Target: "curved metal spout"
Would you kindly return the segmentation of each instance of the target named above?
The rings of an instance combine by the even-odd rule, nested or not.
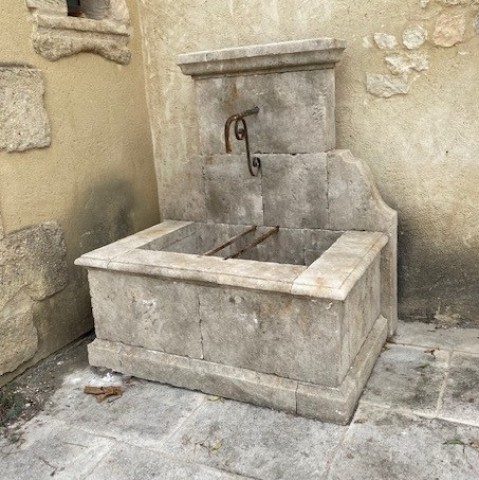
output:
[[[235,136],[238,141],[245,141],[246,152],[249,172],[253,176],[257,176],[261,167],[260,159],[256,157],[251,158],[249,143],[248,131],[245,117],[259,113],[260,108],[256,106],[251,109],[232,115],[226,120],[225,127],[225,147],[226,153],[231,153],[232,151],[230,140],[230,130],[233,123],[235,124],[234,128]]]

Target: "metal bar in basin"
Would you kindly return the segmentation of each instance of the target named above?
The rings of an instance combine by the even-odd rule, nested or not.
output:
[[[205,256],[210,256],[229,246],[234,243],[239,239],[248,234],[256,230],[258,226],[251,226],[250,228],[233,237],[232,237],[222,244],[204,253]]]
[[[231,256],[225,257],[225,260],[229,259],[233,259],[238,257],[242,254],[258,245],[274,234],[278,233],[280,227],[276,226],[264,234],[259,237],[251,243],[239,251],[232,255]]]

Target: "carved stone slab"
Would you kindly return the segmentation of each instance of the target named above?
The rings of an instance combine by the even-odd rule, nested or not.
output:
[[[0,148],[9,152],[20,151],[36,148],[41,148],[49,146],[51,142],[50,127],[46,109],[44,105],[44,94],[45,90],[43,76],[39,70],[25,66],[10,65],[5,67],[0,65]]]

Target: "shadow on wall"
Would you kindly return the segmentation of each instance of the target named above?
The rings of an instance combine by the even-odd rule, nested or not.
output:
[[[403,223],[400,227],[398,264],[399,296],[402,300],[399,304],[399,318],[435,323],[441,327],[451,327],[456,326],[477,328],[479,315],[479,296],[476,289],[479,284],[479,255],[478,251],[459,244],[454,247],[440,248],[433,245],[424,245],[424,240],[417,237],[416,230]]]
[[[106,182],[98,183],[86,191],[80,201],[83,206],[79,218],[78,231],[82,232],[78,247],[79,253],[84,253],[103,246],[134,233],[135,229],[134,213],[135,201],[131,185],[123,180],[110,180]]]

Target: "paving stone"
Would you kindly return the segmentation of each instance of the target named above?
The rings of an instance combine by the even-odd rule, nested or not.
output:
[[[0,479],[5,480],[44,480],[53,478],[64,480],[79,480],[84,478],[108,452],[114,444],[112,440],[102,437],[93,435],[68,425],[43,417],[43,419],[31,422],[25,429],[23,440],[19,447],[10,448],[8,452],[0,449]]]
[[[203,400],[203,395],[197,393],[135,379],[128,383],[124,382],[125,391],[121,397],[114,397],[101,403],[97,403],[94,397],[83,393],[84,385],[97,385],[102,382],[92,382],[95,378],[87,370],[68,377],[63,386],[55,395],[51,401],[56,405],[50,412],[57,419],[67,422],[92,433],[114,437],[120,440],[124,439],[131,443],[142,445],[157,445],[165,436],[170,434]]]
[[[439,328],[435,325],[418,322],[399,322],[397,335],[394,339],[395,343],[414,345],[429,348],[449,349],[461,352],[475,354],[479,354],[479,329],[447,328]]]
[[[461,422],[472,424],[479,426],[479,356],[453,353],[450,369],[443,401],[443,405],[439,414],[441,417]]]
[[[471,480],[479,477],[479,450],[468,445],[457,444],[479,441],[479,428],[456,425],[445,421],[395,413],[388,409],[383,409],[370,406],[361,406],[356,415],[356,420],[347,436],[345,444],[333,463],[328,480],[356,480],[360,479],[377,480]]]
[[[175,434],[166,447],[169,455],[174,455],[184,462],[196,462],[223,469],[245,476],[263,480],[294,479],[319,479],[323,477],[328,459],[341,440],[347,428],[315,421],[278,412],[229,401],[221,402],[217,401],[205,403]]]
[[[427,353],[422,349],[393,345],[389,345],[387,350],[382,353],[377,362],[362,398],[361,403],[373,403],[395,408],[407,409],[416,412],[432,414],[436,411],[440,393],[444,380],[448,362],[449,352],[439,351],[432,353]]]
[[[85,480],[103,480],[107,479],[124,480],[131,480],[133,474],[135,479],[148,480],[241,480],[242,477],[199,465],[184,463],[180,463],[164,457],[156,452],[154,452],[124,444],[119,444],[104,458],[93,472]],[[120,463],[117,459],[121,459]]]

